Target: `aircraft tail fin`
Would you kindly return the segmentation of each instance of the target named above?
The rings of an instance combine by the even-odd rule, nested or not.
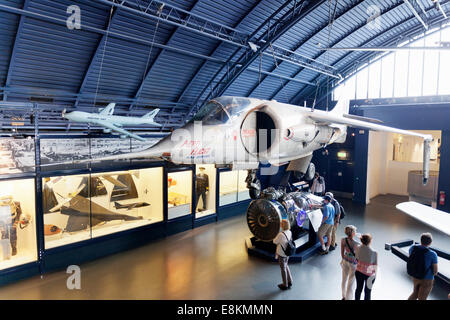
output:
[[[119,203],[115,201],[114,204],[115,208],[118,209],[122,209],[126,207],[127,206],[124,206]]]
[[[154,118],[160,110],[161,109],[157,108],[148,113],[143,116],[142,117],[142,118],[147,119],[153,120]]]
[[[105,108],[101,109],[100,110],[99,114],[102,115],[110,116],[111,115],[114,113],[114,109],[116,104],[114,103],[109,103]]]

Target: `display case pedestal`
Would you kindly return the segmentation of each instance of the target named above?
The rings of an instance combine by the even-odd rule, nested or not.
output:
[[[314,255],[320,250],[321,246],[317,239],[317,237],[311,225],[307,228],[302,228],[300,232],[294,237],[294,242],[296,246],[296,253],[289,257],[289,262],[301,262]],[[272,242],[262,241],[253,236],[246,239],[245,242],[248,254],[254,256],[262,258],[274,262],[278,261],[275,258],[276,245]]]

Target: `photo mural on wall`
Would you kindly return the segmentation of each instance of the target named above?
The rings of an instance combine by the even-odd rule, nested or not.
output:
[[[19,173],[32,172],[36,169],[34,168],[35,162],[35,154],[34,139],[30,138],[24,139],[4,138],[0,138],[0,174],[12,174]]]

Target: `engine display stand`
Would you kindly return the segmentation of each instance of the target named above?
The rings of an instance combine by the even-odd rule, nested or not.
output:
[[[289,257],[289,262],[301,262],[314,255],[320,250],[321,246],[316,234],[310,222],[308,228],[297,228],[292,230],[294,242],[296,246],[296,253]],[[245,244],[249,255],[265,259],[274,262],[278,261],[275,258],[276,245],[272,242],[262,241],[253,236],[246,239]]]

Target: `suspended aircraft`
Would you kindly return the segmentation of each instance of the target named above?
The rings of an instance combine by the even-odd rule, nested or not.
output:
[[[145,139],[122,128],[125,125],[145,125],[160,126],[162,125],[154,121],[154,119],[160,109],[155,109],[141,117],[135,117],[113,116],[115,103],[110,103],[108,106],[100,110],[99,114],[79,111],[75,111],[67,113],[65,108],[62,113],[62,117],[74,122],[87,123],[91,123],[105,127],[104,132],[109,133],[112,131],[118,132],[121,136],[122,139],[128,136],[141,141],[146,141]]]

